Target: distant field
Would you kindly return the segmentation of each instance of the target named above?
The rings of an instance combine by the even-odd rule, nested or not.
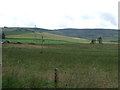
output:
[[[73,43],[84,43],[82,44],[90,43],[90,40],[83,38],[74,37],[70,37],[66,35],[67,36],[58,35],[50,33],[53,31],[47,30],[49,31],[45,30],[41,30],[43,29],[37,30],[33,28],[22,28],[24,29],[16,28],[4,28],[4,30],[3,30],[7,38],[13,38],[28,39],[41,39],[41,35],[42,37],[43,35],[44,39],[49,40],[51,41],[51,40],[55,40],[55,42],[52,41],[52,43],[55,44],[56,40],[60,41],[59,42],[59,43],[57,41],[57,44],[62,44],[67,43],[69,42],[70,44]],[[113,40],[114,35],[112,38],[112,36],[106,37],[104,35],[103,40],[103,42],[109,44],[107,43],[112,44],[118,44],[117,40]],[[99,31],[97,32],[93,30],[92,32],[96,33],[95,32],[98,34]],[[70,31],[68,30],[67,29],[65,33],[67,34],[67,30],[68,32]],[[91,35],[90,31],[87,35],[89,36],[89,34]],[[28,41],[26,42],[28,42],[32,43],[31,42],[30,40]],[[36,40],[35,44],[36,43],[38,44],[37,40]],[[68,34],[72,35],[72,32]],[[56,32],[60,32],[61,33],[60,31],[56,31]],[[77,35],[79,33],[77,32],[76,32]],[[107,40],[106,42],[106,38],[108,38]],[[27,41],[25,40],[21,42]],[[92,38],[93,36],[95,40],[95,38],[93,35]],[[75,32],[73,33],[74,34],[76,33]],[[53,32],[55,32],[54,30]],[[117,36],[117,33],[116,34]]]
[[[37,33],[27,33],[23,34],[11,35],[7,35],[7,38],[20,38],[33,39],[41,39],[42,35],[44,39],[57,40],[66,41],[71,42],[82,43],[86,43],[91,42],[89,40],[80,38],[70,37],[57,35],[53,34],[45,33],[41,33],[35,32]]]
[[[50,33],[56,35],[54,34],[58,35],[71,37],[82,38],[89,40],[99,38],[97,37],[102,36],[105,42],[106,41],[117,41],[118,39],[118,31],[120,30],[114,29],[96,29],[98,28],[94,29],[82,29],[68,28],[63,29],[51,30],[41,28],[37,28],[23,27],[9,27],[5,28],[2,28],[4,32],[7,32],[7,34],[11,35],[15,33],[16,33],[17,36],[17,33],[29,32],[33,31],[38,32]]]
[[[17,35],[22,34],[31,33],[27,31],[4,31],[4,32],[6,36],[11,35]]]
[[[7,36],[5,37],[9,39],[6,40],[9,40],[13,42],[14,41],[15,42],[30,43],[34,43],[38,44],[42,42],[40,40],[42,37],[42,35],[45,41],[44,43],[47,44],[56,44],[54,43],[59,44],[67,44],[80,43],[84,43],[85,44],[90,43],[90,40],[89,40],[82,38],[70,37],[58,35],[47,33],[41,33],[37,32],[33,33],[27,32],[21,31],[23,32],[18,32],[19,33],[15,34],[16,32],[8,32]],[[117,44],[117,42],[106,42],[103,40],[104,43],[115,44]],[[17,37],[18,39],[19,40],[16,39]],[[11,39],[12,38],[14,39]]]
[[[7,40],[11,42],[11,43],[15,43],[19,42],[25,44],[42,44],[42,40],[40,39],[22,39],[18,38],[20,39],[13,38],[11,39],[4,39],[3,41]],[[43,44],[75,44],[75,42],[64,41],[60,40],[45,40],[45,38]]]
[[[54,86],[54,69],[58,67],[59,73],[59,79],[58,86],[61,88],[117,88],[118,86],[118,45],[116,44],[112,44],[94,45],[88,44],[60,45],[53,45],[45,46],[43,54],[40,53],[41,49],[39,45],[34,45],[14,44],[3,44],[3,57],[2,55],[3,61],[3,88],[44,88],[48,87],[49,88],[53,88]]]

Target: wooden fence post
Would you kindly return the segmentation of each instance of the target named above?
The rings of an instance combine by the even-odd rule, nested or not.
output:
[[[55,87],[56,89],[58,86],[58,69],[56,68],[54,69],[55,73],[55,79],[54,77],[55,81],[54,79]]]

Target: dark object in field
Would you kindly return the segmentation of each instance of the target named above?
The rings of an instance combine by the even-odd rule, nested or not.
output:
[[[59,87],[58,86],[58,69],[56,68],[54,69],[55,73],[55,78],[54,82],[55,84],[55,88]]]
[[[102,44],[102,37],[98,37],[95,41],[93,38],[93,41],[92,39],[90,43],[92,44],[95,44],[97,40],[99,44]]]
[[[2,35],[2,39],[5,39],[5,33],[3,31]]]
[[[96,40],[91,40],[91,44],[95,44]]]
[[[4,28],[9,28],[6,26],[4,26]]]
[[[7,40],[5,41],[0,42],[4,44],[5,43],[9,43],[11,42]]]
[[[11,42],[7,40],[6,43],[10,43]]]
[[[99,44],[102,44],[102,37],[98,37],[98,40]]]
[[[23,44],[21,42],[17,42],[17,44]]]

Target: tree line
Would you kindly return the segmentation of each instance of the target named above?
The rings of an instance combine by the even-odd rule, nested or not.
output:
[[[97,40],[99,44],[102,44],[102,40],[103,42],[102,37],[99,37],[95,40],[91,40],[91,44],[95,44],[96,42]]]

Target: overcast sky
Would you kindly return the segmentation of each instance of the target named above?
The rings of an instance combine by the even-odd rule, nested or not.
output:
[[[34,27],[35,25],[40,28],[52,29],[65,28],[108,28],[117,29],[118,27],[118,1],[120,1],[120,0],[0,0],[0,27],[6,26],[11,27]]]

